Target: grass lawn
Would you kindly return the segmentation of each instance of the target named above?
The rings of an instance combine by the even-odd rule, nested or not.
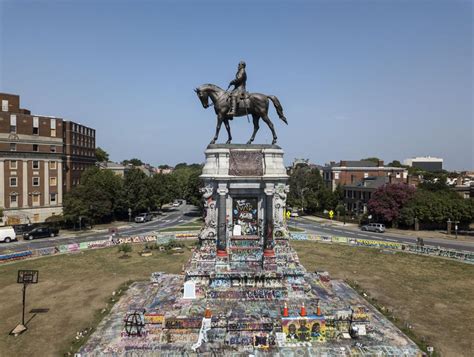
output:
[[[129,280],[140,280],[149,279],[150,274],[155,271],[164,271],[172,273],[180,273],[183,265],[190,257],[190,250],[186,249],[184,254],[173,255],[153,250],[153,257],[141,257],[136,253],[141,249],[141,245],[133,245],[133,251],[128,259],[120,259],[116,248],[92,250],[76,254],[55,256],[0,266],[0,284],[2,301],[0,305],[0,356],[61,356],[68,350],[78,331],[92,326],[99,317],[98,311],[104,308],[107,301],[118,287]],[[39,283],[27,287],[27,312],[34,308],[49,308],[49,312],[36,315],[28,324],[28,331],[17,337],[7,335],[21,320],[21,297],[22,285],[16,283],[17,269],[39,269]],[[27,313],[26,320],[33,316]]]
[[[190,249],[185,249],[185,254],[175,255],[154,251],[152,257],[139,257],[140,245],[133,245],[133,251],[129,259],[120,259],[116,248],[93,250],[75,254],[50,257],[0,266],[0,281],[2,301],[0,305],[0,356],[59,356],[67,352],[75,338],[76,332],[95,325],[100,317],[99,311],[104,308],[113,291],[129,280],[148,279],[151,272],[156,271],[179,273],[190,255]],[[361,288],[391,310],[401,323],[408,321],[417,337],[425,336],[428,342],[445,356],[473,356],[474,327],[474,266],[446,260],[400,253],[388,255],[372,248],[359,248],[310,242],[294,241],[293,246],[297,249],[301,260],[308,270],[328,270],[332,277],[356,281]],[[40,271],[39,284],[27,287],[27,311],[33,308],[50,308],[49,312],[37,315],[28,323],[29,331],[17,337],[8,336],[8,332],[18,323],[21,317],[21,285],[16,284],[17,269],[36,269]],[[32,316],[28,313],[27,320]]]
[[[412,332],[419,338],[425,337],[428,344],[433,345],[442,356],[474,356],[474,266],[450,260],[402,253],[384,253],[377,249],[296,241],[291,243],[298,252],[300,260],[309,271],[318,270],[327,270],[332,277],[356,282],[368,295],[376,299],[377,303],[393,311],[393,315],[398,319],[397,324],[401,328],[406,322],[413,327]]]

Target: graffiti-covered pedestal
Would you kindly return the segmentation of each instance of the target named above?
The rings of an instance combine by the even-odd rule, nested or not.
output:
[[[143,282],[135,283],[99,326],[86,345],[80,349],[81,356],[125,356],[134,354],[142,356],[222,355],[323,356],[421,356],[417,346],[344,282],[330,279],[328,274],[308,273],[300,263],[296,253],[289,244],[290,235],[285,220],[285,208],[288,189],[282,149],[275,145],[209,145],[205,152],[206,160],[202,175],[205,216],[198,244],[184,270],[184,275],[154,273],[149,283]]]

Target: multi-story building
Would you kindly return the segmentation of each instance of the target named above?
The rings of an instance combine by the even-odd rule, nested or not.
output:
[[[404,168],[384,166],[384,162],[380,160],[376,163],[372,161],[361,160],[357,161],[341,161],[338,163],[332,162],[326,165],[322,169],[322,174],[325,185],[333,190],[339,185],[343,186],[348,185],[353,185],[369,177],[389,177],[392,183],[396,183],[407,182],[408,175],[408,171]]]
[[[31,114],[30,110],[20,109],[20,96],[11,94],[0,93],[1,110],[0,115],[0,208],[4,208],[4,216],[7,224],[13,224],[43,222],[48,217],[62,213],[63,192],[67,191],[80,182],[80,175],[88,167],[95,164],[95,130],[76,123],[49,116]]]
[[[95,165],[96,161],[95,152],[96,134],[95,129],[70,121],[66,121],[64,124],[64,138],[65,172],[64,187],[66,191],[70,191],[72,188],[80,183],[81,175],[86,169]]]
[[[18,95],[0,93],[1,108],[0,115],[0,205],[3,209],[7,224],[13,224],[44,221],[48,217],[62,213],[63,173],[63,136],[64,124],[63,119],[41,115],[31,115],[30,111],[20,108],[20,99]]]
[[[421,169],[427,171],[435,172],[438,171],[442,171],[443,167],[443,159],[429,156],[425,157],[416,157],[404,160],[404,165],[406,165],[412,167]]]

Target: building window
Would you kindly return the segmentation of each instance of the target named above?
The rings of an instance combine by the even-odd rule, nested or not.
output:
[[[52,161],[49,163],[50,169],[51,170],[55,170],[57,169],[57,165],[56,161]]]
[[[10,169],[17,169],[17,161],[15,160],[11,160],[10,159],[9,164]]]
[[[51,119],[50,121],[51,137],[56,137],[56,119]]]
[[[17,151],[16,143],[10,143],[10,151]]]
[[[57,200],[57,194],[55,193],[51,193],[50,196],[50,204],[56,204]]]
[[[364,172],[364,178],[368,178],[369,174],[366,172]]]
[[[39,150],[39,145],[37,144],[33,144],[33,150],[34,152],[38,152]]]
[[[33,161],[32,162],[32,168],[35,169],[39,169],[39,161],[35,160]]]
[[[400,172],[396,172],[396,178],[400,178],[401,176]]]
[[[8,110],[9,105],[8,100],[2,100],[2,111],[7,112]]]
[[[18,206],[18,200],[17,195],[16,193],[12,193],[10,196],[10,207],[14,208]]]
[[[334,175],[334,179],[337,180],[339,179],[339,172],[335,172]]]
[[[10,177],[10,187],[17,187],[17,177]]]
[[[50,186],[56,186],[57,184],[57,178],[55,177],[50,177]]]
[[[39,118],[37,117],[33,117],[33,135],[39,135]]]
[[[17,133],[17,130],[16,115],[11,115],[10,118],[10,133]]]
[[[33,177],[32,180],[32,186],[36,186],[34,187],[40,186],[40,178],[38,177]]]
[[[36,193],[35,192],[32,196],[32,201],[33,205],[39,205],[40,201],[40,194]]]
[[[53,153],[57,152],[56,151],[56,146],[55,145],[51,145],[50,147],[50,151]]]

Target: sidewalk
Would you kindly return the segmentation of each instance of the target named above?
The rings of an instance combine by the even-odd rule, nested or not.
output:
[[[434,231],[418,230],[420,231],[398,229],[392,228],[387,228],[385,233],[412,237],[417,238],[417,237],[425,239],[433,238],[440,239],[458,241],[474,242],[474,237],[467,236],[463,235],[458,235],[458,238],[456,240],[454,233],[448,236],[446,232],[438,231]],[[302,216],[306,219],[314,221],[318,223],[330,226],[334,226],[343,227],[349,230],[360,231],[360,228],[357,223],[349,222],[344,223],[338,221],[312,216]]]
[[[133,226],[127,222],[121,221],[117,221],[106,224],[100,224],[96,225],[91,229],[83,230],[79,231],[69,230],[61,230],[61,237],[67,238],[80,237],[78,236],[88,235],[92,233],[99,233],[108,232],[109,228],[124,229],[130,228]]]

